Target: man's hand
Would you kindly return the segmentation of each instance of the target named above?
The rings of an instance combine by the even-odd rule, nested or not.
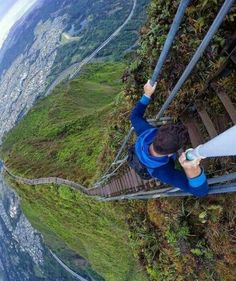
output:
[[[201,160],[202,159],[198,159],[191,161],[187,160],[186,158],[186,154],[183,152],[179,158],[179,161],[185,172],[187,177],[189,178],[193,178],[199,176],[201,173],[201,169],[199,165]]]
[[[154,85],[155,86],[151,86],[150,81],[149,79],[148,82],[145,84],[144,89],[145,95],[149,96],[150,97],[151,97],[155,90],[157,85],[157,81]]]

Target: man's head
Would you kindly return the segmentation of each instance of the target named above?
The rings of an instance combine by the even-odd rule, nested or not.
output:
[[[185,126],[181,124],[178,124],[174,125],[164,125],[159,128],[158,133],[154,139],[153,144],[153,148],[155,152],[161,155],[168,155],[172,154],[176,152],[181,148],[188,143],[189,138],[187,130]]]

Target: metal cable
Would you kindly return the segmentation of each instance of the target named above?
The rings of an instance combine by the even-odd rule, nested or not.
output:
[[[171,47],[174,40],[177,32],[181,23],[186,9],[188,5],[191,0],[182,0],[180,3],[174,19],[168,34],[162,51],[158,60],[151,79],[150,82],[152,86],[153,86],[158,79],[163,65],[166,59]]]

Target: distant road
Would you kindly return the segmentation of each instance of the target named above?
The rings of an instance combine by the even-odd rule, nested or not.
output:
[[[50,250],[49,250],[51,254],[58,263],[69,273],[76,278],[81,281],[88,281],[88,280],[79,275],[75,272],[73,271],[62,261]]]
[[[67,78],[71,79],[76,76],[83,66],[91,61],[98,53],[101,50],[113,39],[118,35],[123,28],[130,20],[133,17],[135,9],[137,4],[137,0],[134,0],[132,9],[129,15],[125,21],[120,27],[116,29],[116,31],[112,33],[110,37],[106,39],[103,43],[88,56],[81,61],[72,65],[63,71],[61,73],[48,89],[45,95],[49,95],[52,90],[60,83]]]

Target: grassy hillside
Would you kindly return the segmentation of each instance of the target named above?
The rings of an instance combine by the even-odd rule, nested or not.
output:
[[[92,276],[96,276],[95,272],[101,276],[106,280],[113,281],[145,281],[147,278],[139,267],[134,255],[128,235],[128,227],[125,223],[123,209],[110,203],[110,204],[99,203],[84,196],[77,192],[69,190],[67,187],[43,186],[33,187],[16,185],[15,188],[22,199],[22,207],[24,212],[34,227],[42,233],[46,242],[59,256],[63,258],[63,250],[59,241],[64,241],[67,247],[77,253],[88,261],[91,266],[83,266],[85,272]],[[69,264],[73,264],[73,260],[69,260]],[[102,280],[98,278],[94,280]],[[68,263],[65,256],[65,261]]]
[[[110,116],[114,110],[116,96],[122,89],[121,76],[125,66],[121,63],[101,63],[87,66],[79,78],[68,83],[58,86],[50,96],[40,101],[18,125],[6,137],[2,147],[2,155],[8,167],[16,173],[29,177],[35,177],[57,175],[83,182],[87,184],[98,174],[99,155],[103,150],[108,137],[108,127]],[[89,261],[92,266],[83,266],[85,272],[93,276],[95,271],[106,280],[122,281],[127,280],[142,281],[147,279],[140,270],[135,259],[129,238],[129,232],[125,220],[125,214],[123,208],[109,204],[98,203],[87,198],[77,192],[71,191],[66,187],[46,186],[33,187],[14,185],[22,200],[22,205],[24,212],[35,228],[41,231],[48,245],[68,262],[64,245],[61,241],[65,243],[67,247]]]
[[[40,101],[36,105],[16,128],[13,129],[6,137],[2,147],[2,152],[7,165],[14,171],[23,175],[31,177],[39,177],[53,175],[75,180],[87,184],[93,180],[99,172],[98,166],[100,153],[104,148],[108,133],[107,125],[114,106],[113,104],[117,94],[122,90],[121,78],[124,67],[122,63],[107,63],[103,64],[94,64],[85,68],[79,78],[72,81],[68,84],[63,84],[57,87],[50,96]]]

